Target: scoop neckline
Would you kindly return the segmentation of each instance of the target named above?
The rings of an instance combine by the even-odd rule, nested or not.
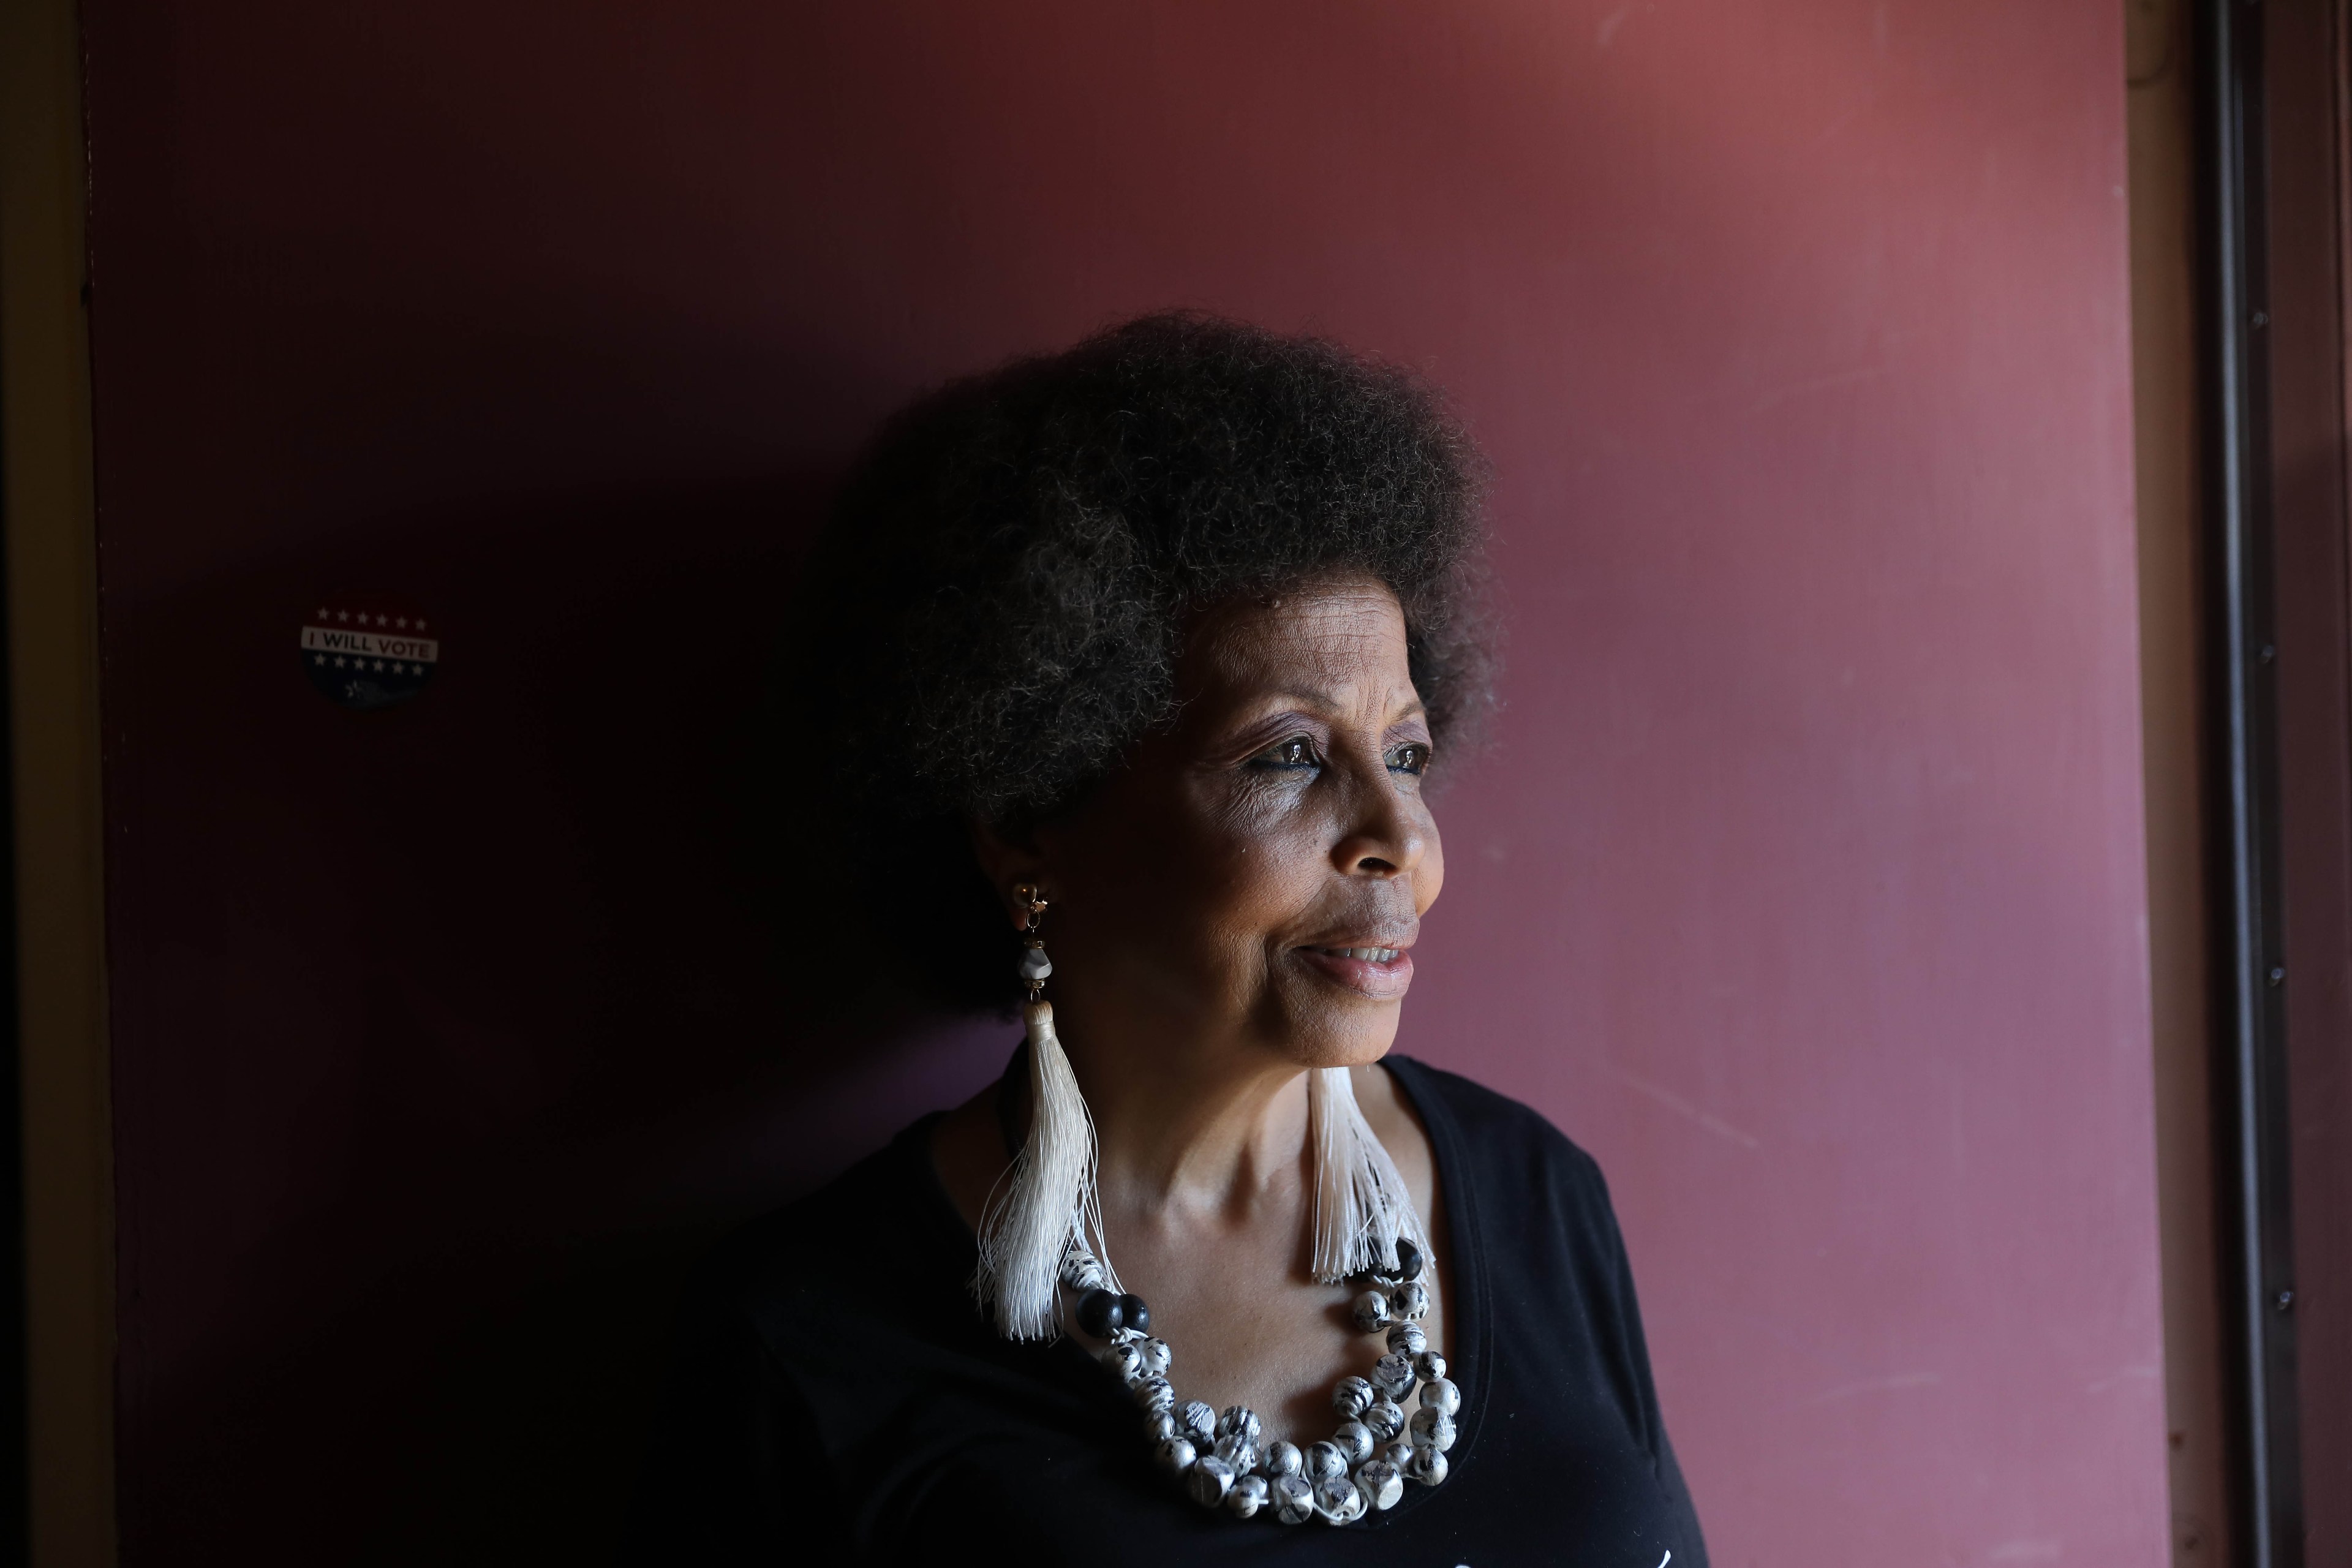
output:
[[[1487,1406],[1492,1378],[1486,1374],[1489,1298],[1486,1248],[1472,1221],[1469,1162],[1464,1158],[1453,1117],[1425,1076],[1435,1070],[1412,1057],[1392,1052],[1379,1059],[1418,1118],[1430,1141],[1433,1168],[1446,1219],[1454,1309],[1455,1352],[1448,1356],[1450,1377],[1465,1389],[1454,1447],[1448,1451],[1449,1475],[1474,1451]],[[902,1134],[921,1164],[934,1210],[976,1253],[977,1237],[948,1191],[931,1150],[936,1130],[947,1112],[936,1110],[920,1118]],[[1407,1482],[1405,1495],[1391,1508],[1357,1521],[1360,1528],[1381,1530],[1423,1506],[1445,1489]],[[1066,1332],[1055,1342],[1099,1370],[1096,1358]],[[1467,1366],[1475,1375],[1465,1380],[1456,1369]],[[990,1337],[1002,1340],[988,1323]]]
[[[1472,1221],[1469,1162],[1464,1157],[1454,1120],[1425,1075],[1434,1070],[1414,1058],[1392,1052],[1381,1059],[1401,1091],[1411,1103],[1431,1142],[1433,1163],[1446,1219],[1455,1313],[1449,1321],[1456,1351],[1448,1356],[1450,1378],[1465,1390],[1456,1422],[1456,1441],[1448,1454],[1448,1482],[1433,1488],[1408,1481],[1405,1495],[1395,1506],[1360,1522],[1378,1530],[1428,1504],[1452,1483],[1454,1472],[1475,1450],[1493,1379],[1486,1373],[1489,1300],[1486,1247]],[[1463,1378],[1456,1367],[1468,1367],[1472,1375]]]

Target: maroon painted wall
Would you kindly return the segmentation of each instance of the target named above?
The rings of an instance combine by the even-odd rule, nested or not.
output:
[[[994,1072],[1003,1031],[919,1024],[878,998],[815,997],[748,902],[740,734],[793,557],[853,443],[889,406],[936,378],[1170,302],[1322,330],[1427,369],[1453,389],[1491,456],[1510,658],[1502,742],[1444,802],[1454,877],[1430,929],[1403,1047],[1532,1100],[1604,1162],[1637,1259],[1664,1402],[1721,1563],[2158,1563],[2166,1549],[2131,560],[2120,10],[2111,0],[1600,0],[687,3],[87,0],[121,1233],[122,1504],[129,1563],[551,1562],[598,1547],[613,1521],[680,1254]],[[373,716],[330,706],[297,668],[296,629],[316,606],[362,593],[402,595],[438,619],[445,660],[421,700]]]

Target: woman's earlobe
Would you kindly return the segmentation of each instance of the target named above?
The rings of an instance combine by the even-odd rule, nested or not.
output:
[[[1036,930],[1043,912],[1052,900],[1042,884],[1024,880],[1006,891],[1006,904],[1013,923],[1016,930],[1029,931]]]
[[[1013,840],[984,820],[974,816],[967,821],[971,849],[984,876],[997,891],[1002,905],[1015,929],[1023,929],[1029,918],[1030,896],[1051,897],[1036,891],[1045,885],[1040,871],[1043,858],[1034,845]]]

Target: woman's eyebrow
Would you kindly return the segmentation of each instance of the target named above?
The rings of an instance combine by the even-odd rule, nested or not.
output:
[[[1285,688],[1263,692],[1249,706],[1262,709],[1260,718],[1273,718],[1280,707],[1305,709],[1321,717],[1341,713],[1349,705],[1333,693],[1298,690]],[[1426,717],[1426,704],[1417,697],[1383,721],[1383,727],[1391,729],[1414,719]]]
[[[1287,689],[1281,689],[1263,693],[1267,701],[1278,701],[1327,712],[1336,711],[1344,706],[1333,693],[1299,691]]]

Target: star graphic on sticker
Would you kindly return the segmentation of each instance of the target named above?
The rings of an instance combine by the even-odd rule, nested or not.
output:
[[[338,612],[335,618],[341,621],[348,621],[350,617],[348,612]]]
[[[378,659],[374,664],[374,668],[381,672],[384,668],[383,661]]]
[[[345,659],[341,657],[337,657],[334,662],[336,668],[340,668],[345,666]]]
[[[323,607],[318,611],[318,617],[321,620],[327,619],[331,612],[327,609]]]
[[[394,625],[399,627],[405,628],[408,624],[407,618],[404,616],[395,617]]]
[[[377,624],[381,626],[388,624],[388,618],[381,614],[376,616]]]
[[[314,663],[321,665],[325,664],[325,656],[322,654],[319,655],[314,655]]]
[[[426,628],[427,623],[421,617],[415,621],[415,626],[420,632]]]

